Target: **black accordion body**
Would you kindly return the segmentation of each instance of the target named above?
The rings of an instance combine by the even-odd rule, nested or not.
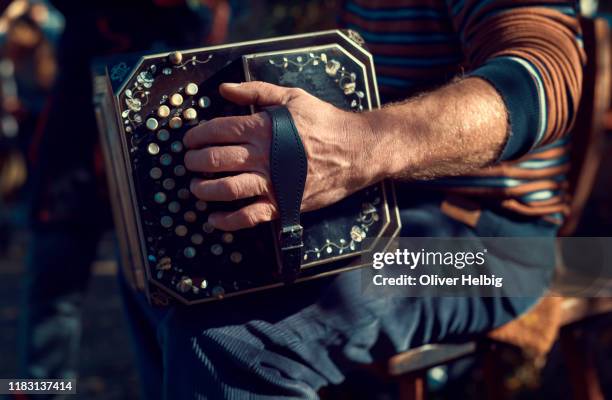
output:
[[[321,32],[137,57],[119,57],[95,69],[95,96],[96,112],[105,155],[111,198],[124,269],[129,279],[136,287],[145,290],[152,304],[166,305],[173,301],[193,304],[282,285],[278,272],[278,229],[273,222],[234,232],[217,231],[206,222],[211,211],[236,209],[239,205],[229,202],[201,202],[190,193],[189,184],[194,175],[183,166],[184,149],[182,139],[185,132],[200,122],[222,116],[247,115],[255,110],[228,102],[219,95],[218,86],[224,82],[263,81],[287,87],[299,87],[323,100],[343,109],[359,112],[380,107],[372,58],[357,35],[349,31],[327,31]],[[392,182],[385,181],[360,191],[329,207],[302,214],[303,241],[301,266],[297,281],[323,276],[363,266],[370,252],[384,250],[399,233],[400,223]]]

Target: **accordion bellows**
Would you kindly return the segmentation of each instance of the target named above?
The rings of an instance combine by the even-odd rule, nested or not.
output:
[[[372,58],[363,46],[363,41],[353,32],[337,30],[152,55],[118,57],[95,69],[95,106],[105,157],[112,204],[124,271],[134,286],[145,291],[153,304],[162,306],[175,302],[194,304],[283,285],[277,274],[278,243],[273,222],[234,232],[217,231],[206,222],[211,211],[237,209],[241,203],[200,201],[189,192],[189,182],[195,175],[184,168],[182,137],[187,130],[201,121],[223,116],[246,115],[258,110],[233,104],[221,98],[217,89],[221,83],[259,80],[287,87],[298,87],[342,109],[359,112],[380,107]],[[297,282],[364,266],[371,252],[385,249],[399,233],[400,223],[392,182],[386,181],[362,190],[327,208],[302,214],[303,237],[302,262]]]

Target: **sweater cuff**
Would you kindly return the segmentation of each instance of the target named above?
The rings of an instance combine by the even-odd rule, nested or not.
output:
[[[479,77],[489,82],[500,94],[506,106],[508,112],[510,129],[507,141],[498,161],[515,160],[528,153],[537,141],[541,112],[537,85],[534,78],[523,65],[509,58],[500,57],[489,60],[486,64],[467,74],[467,76]]]

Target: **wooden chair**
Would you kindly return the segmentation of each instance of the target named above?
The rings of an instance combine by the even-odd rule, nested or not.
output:
[[[585,350],[582,338],[578,333],[582,325],[599,316],[612,312],[612,292],[609,298],[598,299],[546,297],[533,309],[519,318],[490,333],[485,339],[459,344],[429,344],[392,357],[385,365],[386,373],[399,382],[401,400],[423,400],[427,394],[425,382],[427,370],[479,352],[486,352],[485,378],[488,382],[486,398],[504,399],[505,395],[499,375],[496,371],[495,348],[501,345],[513,345],[524,349],[528,348],[533,353],[547,353],[558,334],[570,376],[575,398],[582,400],[604,400],[591,354]],[[604,115],[610,107],[611,67],[609,28],[604,19],[582,19],[582,25],[585,49],[588,59],[584,75],[583,92],[574,129],[572,153],[572,168],[569,174],[569,190],[571,197],[571,215],[560,230],[560,235],[569,236],[574,232],[592,188],[601,157]],[[529,330],[552,325],[554,329],[528,334]]]

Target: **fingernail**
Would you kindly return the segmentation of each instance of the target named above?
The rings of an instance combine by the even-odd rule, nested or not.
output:
[[[228,87],[233,88],[237,87],[241,85],[240,83],[224,83],[223,85],[227,86]]]

